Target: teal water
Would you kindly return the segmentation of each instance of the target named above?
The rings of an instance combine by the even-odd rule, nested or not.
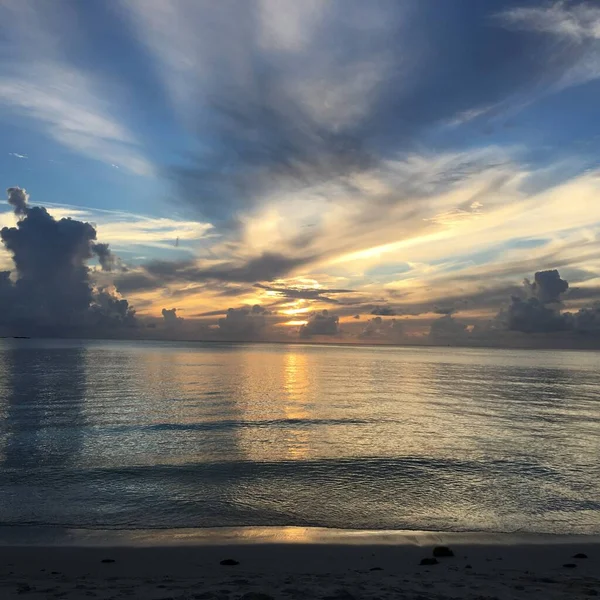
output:
[[[0,525],[135,529],[238,526],[310,526],[353,529],[524,532],[600,534],[600,353],[588,352],[419,348],[68,341],[0,340]]]

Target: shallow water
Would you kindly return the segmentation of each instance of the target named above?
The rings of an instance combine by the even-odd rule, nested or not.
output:
[[[503,531],[600,534],[600,353],[590,352],[418,348],[0,340],[0,523],[19,525],[114,528],[155,528],[294,525],[360,529],[407,529],[453,531]]]

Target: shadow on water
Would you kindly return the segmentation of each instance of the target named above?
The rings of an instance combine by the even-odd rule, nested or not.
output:
[[[80,449],[83,424],[81,408],[86,392],[85,359],[86,350],[82,348],[63,348],[49,352],[43,349],[25,347],[17,345],[2,351],[5,372],[6,400],[5,418],[3,428],[6,434],[3,462],[5,468],[27,468],[45,466],[59,466],[70,462]]]

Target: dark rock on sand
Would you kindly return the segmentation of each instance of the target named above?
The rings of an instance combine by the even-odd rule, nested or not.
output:
[[[420,564],[421,565],[435,565],[439,564],[436,558],[430,558],[429,557],[421,559]]]
[[[453,551],[448,547],[446,546],[436,546],[433,550],[433,556],[436,557],[453,557],[454,555]]]
[[[582,553],[578,553],[574,555],[573,558],[578,559],[587,559],[588,557],[586,554]]]
[[[106,558],[101,560],[101,563],[114,563],[115,561],[114,559]]]
[[[472,566],[469,564],[468,563],[465,567],[465,569],[472,569]]]
[[[567,563],[562,566],[565,568],[576,568],[577,566],[576,564],[572,563]]]
[[[380,571],[384,570],[380,567],[374,567],[370,568],[370,571]]]
[[[239,561],[237,561],[233,559],[225,559],[221,561],[220,560],[220,564],[224,566],[235,566],[240,564]]]

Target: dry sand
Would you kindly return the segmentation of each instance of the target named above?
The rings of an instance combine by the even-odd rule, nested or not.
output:
[[[596,538],[517,538],[506,536],[473,536],[420,534],[321,534],[304,530],[283,535],[249,535],[219,534],[212,538],[166,533],[119,540],[111,536],[80,539],[81,545],[72,545],[72,539],[61,545],[5,545],[0,548],[0,599],[75,599],[170,599],[227,600],[270,600],[266,596],[277,599],[302,600],[402,599],[439,600],[443,599],[592,598],[600,595],[600,544]],[[454,551],[455,557],[438,559],[438,565],[420,566],[421,559],[432,556],[433,546],[446,544]],[[240,563],[230,566],[220,565],[223,559],[232,559]],[[585,554],[588,558],[572,558],[579,553]]]

